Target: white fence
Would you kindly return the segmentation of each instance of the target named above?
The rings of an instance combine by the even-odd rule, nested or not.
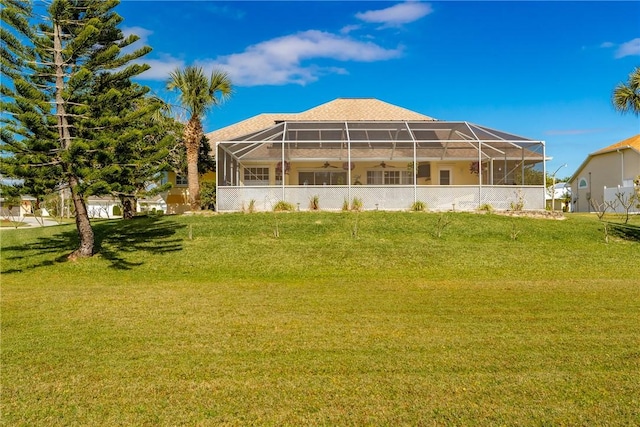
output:
[[[456,210],[465,211],[472,211],[487,203],[497,210],[508,210],[519,204],[526,210],[540,210],[545,208],[545,190],[543,186],[416,186],[365,186],[220,186],[217,190],[217,210],[221,212],[240,211],[249,207],[252,201],[256,211],[270,211],[280,200],[292,203],[298,210],[309,210],[310,199],[318,195],[320,210],[340,210],[346,201],[350,203],[354,198],[361,199],[364,210],[409,210],[415,201],[424,202],[429,210],[440,211]]]
[[[625,204],[629,207],[629,213],[640,213],[640,201],[636,197],[636,187],[612,187],[610,188],[604,187],[604,201],[612,212],[621,213],[626,213],[627,211]]]

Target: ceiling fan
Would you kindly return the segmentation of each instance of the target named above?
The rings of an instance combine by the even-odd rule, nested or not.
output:
[[[390,168],[395,168],[396,166],[391,165],[387,165],[383,160],[378,166],[383,168],[392,167]]]
[[[323,165],[322,167],[325,168],[330,168],[328,167],[337,168],[337,166],[335,166],[331,165],[327,160]]]

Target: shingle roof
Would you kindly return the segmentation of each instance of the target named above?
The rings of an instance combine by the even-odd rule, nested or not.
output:
[[[291,120],[332,121],[385,120],[422,120],[431,121],[436,120],[428,116],[372,98],[339,98],[300,113],[267,113],[258,115],[234,124],[209,133],[206,135],[211,143],[228,140],[266,128],[278,121]]]
[[[585,166],[589,163],[590,159],[596,156],[614,151],[620,149],[629,148],[636,151],[640,154],[640,134],[636,135],[606,147],[589,154],[581,164],[572,175],[569,181],[572,182],[576,179]]]
[[[624,140],[611,145],[600,150],[596,151],[591,155],[601,154],[621,148],[625,148],[629,147],[634,148],[640,152],[640,134],[633,136]]]

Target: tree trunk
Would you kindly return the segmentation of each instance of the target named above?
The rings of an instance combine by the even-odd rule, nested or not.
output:
[[[126,196],[120,195],[120,199],[122,206],[122,215],[123,219],[128,220],[132,219],[135,215],[136,198],[131,196]]]
[[[75,210],[75,218],[76,226],[80,240],[80,244],[78,248],[67,257],[71,260],[74,260],[78,258],[90,257],[93,255],[94,245],[94,234],[89,219],[88,214],[84,200],[77,190],[78,182],[75,177],[71,177],[69,180],[72,198]]]
[[[184,141],[186,150],[187,166],[187,173],[190,211],[198,211],[201,209],[200,202],[200,191],[199,182],[198,163],[199,145],[202,134],[202,125],[197,117],[192,117],[186,125],[184,133]]]
[[[57,22],[54,22],[54,60],[56,77],[55,90],[55,99],[57,123],[57,127],[61,149],[67,151],[69,150],[71,143],[71,137],[64,99],[62,94],[65,88],[64,78],[65,72],[64,67],[66,66],[62,54],[62,39],[60,27]],[[70,254],[68,258],[72,260],[83,257],[89,257],[93,255],[94,245],[94,234],[89,219],[88,214],[84,200],[78,192],[78,180],[71,170],[71,165],[65,162],[64,166],[65,172],[68,176],[68,180],[75,211],[75,215],[76,225],[80,241],[79,248]]]

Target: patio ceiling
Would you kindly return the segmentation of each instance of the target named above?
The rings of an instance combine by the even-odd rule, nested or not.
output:
[[[422,159],[478,159],[478,149],[483,159],[500,158],[528,159],[543,161],[543,143],[504,132],[466,122],[430,121],[282,121],[270,127],[221,143],[222,149],[238,160],[279,160],[283,155],[288,160],[337,159],[413,159],[415,155]]]

